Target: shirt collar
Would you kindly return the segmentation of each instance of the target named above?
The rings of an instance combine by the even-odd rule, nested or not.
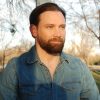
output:
[[[36,62],[40,62],[39,59],[38,55],[36,51],[36,46],[34,46],[29,50],[30,51],[26,53],[29,54],[27,56],[26,63],[28,64],[32,64]],[[69,63],[69,59],[66,53],[62,52],[61,55],[61,60],[63,61],[67,61],[65,62]]]
[[[61,56],[62,61],[66,61],[67,63],[71,62],[68,60],[71,60],[67,57],[69,56],[65,53],[63,52],[62,51]]]
[[[28,64],[32,64],[38,61],[38,56],[36,51],[36,47],[34,46],[27,52],[28,54],[26,60],[27,65]]]

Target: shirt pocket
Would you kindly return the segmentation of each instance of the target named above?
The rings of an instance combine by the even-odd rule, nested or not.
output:
[[[36,95],[40,87],[39,85],[31,84],[24,85],[26,84],[22,85],[20,85],[19,88],[19,94],[22,95]]]
[[[80,82],[65,82],[61,84],[61,86],[63,90],[63,94],[61,93],[63,97],[65,96],[67,100],[80,100],[80,98],[81,86]]]
[[[29,99],[26,99],[26,98],[32,97],[35,98],[35,100],[37,100],[38,99],[41,100],[41,97],[44,97],[47,96],[48,94],[50,94],[50,87],[48,87],[48,84],[27,84],[27,85],[21,85],[21,86],[19,86],[19,95],[20,95],[20,97],[25,98],[25,100],[29,100]],[[22,100],[24,100],[23,98]]]
[[[62,83],[61,85],[66,92],[69,92],[67,91],[72,92],[80,92],[81,88],[80,82],[64,82],[66,83]]]
[[[21,98],[18,100],[41,100],[41,96],[42,96],[39,91],[41,90],[41,86],[37,84],[29,84],[25,85],[26,84],[19,86],[19,93],[18,97]]]

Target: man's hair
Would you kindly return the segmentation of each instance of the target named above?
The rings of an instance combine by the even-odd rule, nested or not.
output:
[[[30,25],[33,24],[37,26],[38,26],[39,22],[40,13],[41,15],[43,12],[50,11],[60,11],[63,15],[66,20],[65,16],[66,18],[66,14],[64,10],[65,9],[60,8],[57,4],[49,2],[42,4],[36,7],[31,13],[29,18],[30,24]]]

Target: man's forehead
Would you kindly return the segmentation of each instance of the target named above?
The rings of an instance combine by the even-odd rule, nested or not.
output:
[[[62,13],[59,11],[46,11],[40,14],[40,18],[45,16],[52,17],[57,15],[59,16],[57,17],[62,16],[64,17]]]
[[[55,26],[57,24],[55,23],[46,23],[43,25],[48,26]],[[61,23],[58,25],[65,26],[67,25],[65,23]]]
[[[47,11],[43,13],[42,13],[39,18],[40,21],[43,21],[43,23],[53,24],[56,23],[60,23],[65,24],[65,19],[63,15],[60,11]]]

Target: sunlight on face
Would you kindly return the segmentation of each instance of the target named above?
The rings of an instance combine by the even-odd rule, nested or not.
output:
[[[41,48],[45,50],[47,52],[51,54],[61,53],[62,50],[64,45],[65,37],[65,19],[62,13],[58,11],[47,11],[43,13],[40,15],[40,20],[37,30],[37,35],[36,40],[37,38],[37,43],[39,44]]]

